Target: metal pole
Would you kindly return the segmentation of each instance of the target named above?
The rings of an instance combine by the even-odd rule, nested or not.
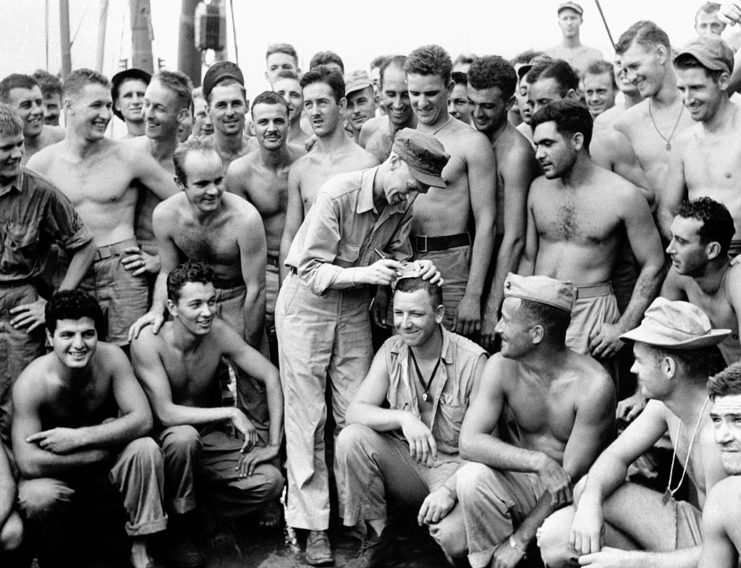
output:
[[[69,0],[59,0],[60,14],[60,29],[61,59],[62,77],[63,79],[71,72],[71,58],[70,35],[69,4]]]
[[[101,0],[99,15],[96,56],[96,69],[99,73],[103,71],[107,23],[109,3],[109,0]]]
[[[154,69],[151,39],[151,19],[150,4],[149,0],[129,0],[131,27],[132,55],[132,66],[153,73]]]
[[[599,12],[613,49],[616,51],[616,45],[611,34],[609,27],[604,14],[599,0],[595,0],[596,5]]]
[[[201,53],[196,49],[195,42],[195,32],[194,21],[195,11],[198,4],[198,0],[182,0],[179,25],[178,50],[178,61],[177,66],[178,70],[190,77],[193,82],[194,86],[200,86],[201,82]]]

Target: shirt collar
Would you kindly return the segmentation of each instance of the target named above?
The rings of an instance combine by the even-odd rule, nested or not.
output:
[[[441,359],[446,364],[453,364],[453,347],[451,343],[451,332],[447,330],[444,326],[440,325],[440,329],[442,333],[442,337],[443,341],[441,349]],[[405,355],[409,348],[402,340],[397,345],[397,347],[391,349],[391,352],[400,355]]]
[[[0,197],[14,190],[19,193],[21,192],[22,184],[22,169],[19,169],[19,172],[14,180],[8,184],[4,186],[0,187]]]
[[[378,167],[379,166],[364,170],[361,174],[361,181],[360,194],[356,208],[356,212],[359,214],[366,213],[370,211],[377,212],[374,204],[373,187]]]

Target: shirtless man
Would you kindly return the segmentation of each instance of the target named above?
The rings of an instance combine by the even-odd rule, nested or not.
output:
[[[649,189],[655,192],[656,203],[661,203],[666,180],[669,175],[669,155],[681,132],[692,124],[689,113],[685,111],[677,85],[677,79],[671,63],[671,46],[667,34],[652,21],[638,21],[621,35],[615,48],[627,78],[636,86],[643,100],[623,113],[614,123],[614,128],[627,138],[649,182]]]
[[[583,80],[583,89],[586,103],[591,115],[594,120],[615,105],[615,98],[618,92],[613,66],[608,62],[600,60],[593,62],[586,68]]]
[[[403,68],[406,58],[405,56],[388,57],[381,67],[379,79],[379,88],[381,105],[385,110],[385,115],[378,116],[365,123],[360,133],[359,140],[360,145],[370,152],[381,162],[385,160],[390,153],[396,132],[404,128],[416,128],[416,118],[410,104],[405,74]]]
[[[561,59],[565,60],[576,69],[580,76],[583,77],[587,68],[591,62],[603,60],[602,54],[598,49],[582,45],[580,38],[580,28],[583,22],[583,7],[576,2],[568,1],[560,4],[557,11],[558,17],[558,24],[562,33],[562,41],[560,45],[545,50],[546,54],[555,59]]]
[[[45,147],[60,141],[64,138],[64,129],[57,127],[45,125],[43,97],[37,80],[30,75],[12,74],[0,81],[0,102],[8,104],[16,110],[22,119],[24,125],[23,129],[25,150],[21,163],[25,165],[31,157]]]
[[[277,78],[278,74],[283,71],[289,71],[295,73],[297,76],[301,74],[298,64],[298,58],[296,50],[291,44],[283,43],[276,43],[268,46],[266,53],[266,64],[265,79],[271,86]]]
[[[719,12],[721,8],[721,3],[709,1],[702,4],[695,14],[695,21],[694,28],[698,35],[714,35],[721,38],[727,24],[719,20]]]
[[[613,74],[617,88],[622,95],[622,102],[616,102],[614,106],[601,113],[595,120],[595,127],[612,127],[617,119],[628,109],[634,106],[640,102],[642,98],[639,91],[635,85],[627,79],[627,74],[623,68],[621,62],[620,57],[616,56],[613,65]]]
[[[58,77],[42,69],[38,69],[32,74],[38,81],[42,94],[44,102],[44,123],[50,126],[59,126],[59,119],[61,114],[62,82]]]
[[[151,80],[145,91],[143,104],[145,125],[145,136],[140,136],[126,141],[129,145],[151,155],[170,176],[174,176],[174,167],[172,157],[178,144],[178,127],[190,117],[191,95],[192,86],[187,76],[177,71],[160,70]],[[159,255],[152,225],[152,214],[154,209],[162,200],[146,188],[140,188],[137,202],[135,232],[139,247],[132,247],[124,251],[129,254],[122,261],[125,267],[131,270],[135,276],[145,274],[156,275],[159,271]]]
[[[218,61],[211,66],[204,76],[202,89],[204,96],[209,106],[210,115],[214,128],[213,140],[216,150],[223,161],[224,173],[232,161],[246,154],[249,150],[248,143],[249,137],[245,135],[245,119],[249,106],[242,71],[236,64],[228,61]]]
[[[472,110],[468,101],[467,92],[468,81],[466,73],[455,71],[451,73],[451,78],[454,84],[452,89],[448,97],[448,111],[450,115],[466,124],[472,124]]]
[[[90,548],[89,529],[70,522],[73,510],[110,499],[112,490],[119,494],[127,516],[126,530],[131,540],[131,563],[138,568],[150,566],[147,538],[166,529],[167,519],[163,507],[163,458],[155,442],[147,436],[152,427],[152,414],[146,398],[123,351],[115,345],[100,340],[104,317],[93,296],[79,290],[58,291],[46,306],[47,335],[53,351],[36,359],[21,374],[13,388],[13,450],[21,476],[18,488],[18,500],[31,542],[35,543],[42,565],[81,566],[80,552]]]
[[[709,493],[703,512],[703,546],[699,562],[699,568],[737,568],[741,541],[737,519],[738,506],[741,499],[741,486],[740,482],[741,464],[738,457],[741,446],[738,418],[741,414],[741,365],[737,362],[709,379],[707,388],[712,404],[710,411],[710,418],[714,425],[714,439],[721,452],[721,459],[724,470],[728,476],[716,484]]]
[[[661,281],[664,259],[659,236],[646,201],[634,185],[595,164],[589,153],[592,125],[591,116],[584,105],[572,100],[552,102],[536,112],[532,118],[537,158],[545,174],[532,182],[528,199],[528,225],[523,274],[540,274],[575,283],[579,291],[565,343],[573,350],[607,362],[621,347],[619,336],[637,325],[649,303],[658,293]],[[628,306],[621,317],[609,280],[618,254],[626,239],[641,269]],[[534,269],[530,271],[528,265],[534,261]]]
[[[502,339],[502,350],[490,358],[484,369],[478,394],[471,402],[460,432],[460,452],[462,458],[470,461],[456,473],[456,492],[464,523],[469,563],[474,568],[516,566],[529,550],[537,529],[550,512],[571,502],[571,484],[585,474],[600,452],[612,440],[614,427],[615,391],[609,376],[597,362],[566,347],[565,338],[576,293],[574,285],[542,276],[524,277],[511,274],[506,279],[502,316],[495,329]]]
[[[509,272],[516,272],[525,243],[527,216],[526,207],[528,190],[532,181],[540,173],[531,144],[507,120],[508,109],[515,103],[514,92],[517,82],[517,77],[513,67],[499,56],[485,56],[474,62],[469,69],[467,97],[472,110],[473,126],[487,136],[495,152],[497,167],[497,233],[496,242],[498,246],[494,276],[487,302],[482,325],[482,340],[487,348],[494,339],[494,330],[503,298],[504,280]]]
[[[199,87],[192,90],[192,96],[194,108],[193,115],[194,116],[193,129],[191,134],[193,137],[206,136],[211,136],[214,132],[213,123],[211,119],[207,103],[204,97],[202,88]]]
[[[19,549],[23,541],[24,533],[24,527],[17,506],[17,485],[15,475],[8,454],[10,450],[5,448],[4,444],[0,443],[0,558],[5,566],[12,568],[22,567],[22,553]]]
[[[649,203],[653,203],[654,193],[631,145],[624,135],[612,129],[601,128],[594,130],[590,153],[596,164],[621,176],[640,189]],[[528,90],[528,105],[533,113],[551,102],[566,99],[574,101],[578,99],[579,78],[569,64],[563,60],[543,60],[535,63],[527,74]]]
[[[193,515],[197,503],[228,519],[254,512],[267,502],[279,496],[283,486],[283,478],[275,463],[282,440],[283,397],[277,370],[257,351],[246,344],[238,333],[216,316],[215,272],[202,262],[187,262],[176,267],[167,277],[167,308],[171,318],[156,336],[149,327],[131,345],[134,369],[149,399],[157,424],[155,436],[162,448],[165,461],[165,494],[170,513],[170,538],[180,545],[173,548],[183,560],[189,557],[191,566],[201,566],[199,553],[192,543]],[[243,372],[257,378],[267,393],[270,425],[268,438],[258,438],[256,427],[240,409],[221,405],[219,380],[217,370],[222,358],[227,358]],[[233,426],[240,438],[228,432],[226,426]]]
[[[281,95],[267,90],[256,97],[251,108],[254,127],[259,148],[232,162],[227,172],[226,181],[226,191],[242,196],[254,205],[262,218],[267,246],[267,260],[265,276],[265,321],[272,360],[277,363],[277,339],[275,329],[275,304],[279,288],[279,275],[278,260],[286,216],[287,186],[290,166],[304,154],[303,150],[288,144],[289,107]]]
[[[708,491],[725,476],[719,452],[713,441],[713,426],[709,416],[709,402],[705,385],[707,376],[723,368],[715,348],[731,331],[712,329],[707,315],[690,303],[657,298],[648,309],[641,325],[623,336],[625,340],[634,341],[635,360],[632,370],[637,376],[643,394],[651,399],[645,409],[601,455],[574,490],[574,506],[562,509],[547,519],[539,533],[538,542],[543,560],[549,567],[558,568],[565,566],[615,566],[637,568],[693,568],[697,566],[702,540],[700,513]],[[665,494],[625,481],[628,466],[668,433],[675,455],[696,491],[696,502],[675,501],[673,496],[686,475],[671,471]]]
[[[134,276],[130,270],[144,266],[144,260],[139,260],[125,268],[122,262],[127,250],[137,246],[134,232],[136,203],[139,193],[137,184],[146,187],[163,200],[178,191],[173,181],[151,156],[128,145],[105,137],[105,132],[111,117],[111,102],[110,86],[106,77],[90,69],[77,69],[65,79],[63,101],[66,119],[66,135],[63,141],[43,149],[30,160],[29,167],[50,178],[69,199],[93,234],[98,249],[92,267],[80,288],[92,292],[107,314],[108,324],[108,341],[120,345],[128,344],[128,328],[147,310],[148,288],[144,276]]]
[[[734,229],[733,219],[725,206],[706,196],[690,202],[683,202],[677,210],[670,228],[671,240],[666,250],[673,263],[662,286],[661,295],[671,300],[685,300],[701,308],[707,315],[714,327],[731,329],[732,333],[718,346],[727,364],[741,361],[741,346],[739,342],[739,319],[741,315],[741,265],[731,265],[728,253]]]
[[[278,73],[271,86],[272,90],[282,96],[285,100],[288,106],[289,114],[289,129],[287,137],[288,143],[304,149],[309,137],[302,128],[301,122],[303,106],[303,94],[298,75],[294,72],[289,70],[285,70]]]
[[[415,259],[430,259],[440,271],[447,287],[444,296],[445,314],[444,326],[462,335],[476,335],[480,330],[485,279],[494,251],[496,215],[496,159],[490,143],[485,136],[450,116],[447,110],[447,99],[452,86],[450,76],[452,64],[448,53],[438,45],[427,45],[414,50],[404,64],[411,105],[418,122],[417,129],[434,136],[441,142],[451,157],[443,173],[446,188],[432,188],[415,203],[411,236]],[[475,234],[471,233],[475,224]]]
[[[705,195],[723,204],[730,210],[735,224],[735,237],[731,247],[731,255],[736,256],[741,250],[741,197],[738,190],[738,181],[741,177],[741,108],[730,101],[727,88],[730,75],[733,68],[733,52],[722,39],[712,35],[705,35],[697,38],[685,46],[674,60],[678,79],[677,85],[687,112],[695,124],[677,136],[669,160],[669,167],[659,210],[659,220],[663,234],[667,237],[675,208],[685,199],[693,200]]]
[[[136,68],[130,68],[116,73],[111,80],[111,95],[113,102],[113,114],[125,123],[127,133],[123,138],[131,138],[144,135],[145,131],[144,102],[145,91],[151,79],[151,74],[144,70]]]
[[[375,116],[375,104],[373,94],[373,88],[368,73],[364,71],[356,70],[346,77],[347,120],[351,130],[353,140],[358,142],[361,130],[364,124]]]
[[[317,141],[312,151],[299,159],[291,166],[288,178],[288,196],[285,225],[280,248],[280,259],[281,281],[285,278],[287,271],[284,262],[296,233],[312,206],[315,197],[320,187],[330,179],[338,174],[361,170],[377,165],[378,161],[374,156],[353,142],[346,134],[343,127],[343,117],[347,106],[344,81],[340,72],[321,66],[305,73],[300,81],[304,99],[304,110],[310,119],[311,126]]]

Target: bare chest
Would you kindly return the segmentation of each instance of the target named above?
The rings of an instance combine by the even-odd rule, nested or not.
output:
[[[226,223],[220,223],[208,226],[204,226],[192,220],[183,220],[173,237],[175,244],[185,258],[203,261],[210,264],[214,263],[224,265],[239,264],[240,258],[240,253],[237,241],[237,237]]]
[[[541,199],[536,200],[533,205],[533,212],[538,232],[541,237],[553,241],[575,241],[586,244],[599,245],[611,240],[617,229],[620,220],[605,207],[605,202],[592,196],[587,196],[573,191],[547,190],[541,194]]]
[[[245,180],[248,191],[248,199],[257,209],[260,214],[263,218],[281,214],[285,212],[287,204],[287,191],[288,167],[276,173],[272,172],[261,172],[255,171],[249,173]]]

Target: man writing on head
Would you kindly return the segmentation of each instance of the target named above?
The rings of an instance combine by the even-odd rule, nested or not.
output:
[[[380,161],[384,161],[390,154],[396,132],[404,128],[416,128],[416,118],[410,104],[405,74],[403,68],[406,56],[394,56],[386,59],[380,68],[379,87],[381,106],[385,111],[385,115],[373,118],[364,124],[359,136],[359,144],[371,153]]]
[[[539,173],[531,145],[507,119],[508,111],[514,103],[514,91],[517,81],[516,73],[510,64],[499,56],[486,56],[475,61],[469,69],[467,98],[471,107],[474,127],[487,136],[495,152],[497,167],[497,217],[496,260],[495,271],[482,324],[482,338],[488,345],[494,338],[494,331],[502,301],[506,275],[517,270],[525,242],[527,216],[526,207],[528,190],[531,182]]]
[[[537,529],[550,512],[571,501],[571,484],[582,476],[613,436],[615,393],[610,377],[595,360],[566,348],[565,338],[576,293],[574,285],[543,276],[525,277],[509,274],[506,280],[502,316],[495,329],[502,339],[502,349],[489,360],[482,375],[480,388],[467,413],[460,432],[461,457],[470,461],[457,472],[456,493],[462,513],[466,541],[461,548],[474,568],[517,565],[529,550]]]
[[[279,495],[283,486],[283,478],[275,463],[281,445],[283,402],[278,372],[260,353],[246,344],[238,333],[217,317],[215,275],[213,270],[202,262],[187,262],[174,268],[167,276],[167,308],[171,318],[156,335],[146,328],[131,346],[134,369],[151,403],[157,423],[156,437],[163,450],[166,474],[165,493],[170,513],[171,538],[182,543],[180,557],[187,549],[193,565],[199,556],[190,541],[193,528],[191,517],[197,502],[230,519],[253,511]],[[227,358],[244,373],[256,378],[266,391],[270,425],[268,437],[261,435],[247,416],[239,408],[221,406],[220,387],[217,370],[222,358]],[[227,432],[226,425],[232,425],[241,438]]]
[[[47,335],[53,351],[33,361],[23,372],[13,387],[13,449],[21,475],[18,490],[18,499],[31,541],[35,543],[41,559],[68,566],[79,565],[80,551],[90,547],[81,537],[87,533],[70,522],[70,516],[76,508],[105,500],[113,490],[120,494],[127,516],[126,531],[132,539],[131,564],[143,568],[151,561],[146,547],[147,537],[164,530],[167,522],[162,499],[164,474],[162,456],[155,442],[147,436],[152,426],[152,414],[146,398],[123,351],[119,347],[103,341],[99,331],[104,324],[103,313],[94,298],[79,290],[57,292],[46,306]]]
[[[373,87],[371,83],[370,78],[365,71],[355,71],[346,78],[347,118],[352,134],[352,138],[358,143],[361,130],[364,124],[375,116],[375,105],[373,93]]]
[[[303,92],[305,113],[308,117],[317,142],[311,152],[297,160],[290,169],[288,181],[288,197],[285,227],[280,249],[282,278],[286,276],[284,262],[296,234],[312,205],[320,187],[335,175],[359,170],[375,166],[378,162],[374,156],[353,142],[344,131],[343,118],[347,105],[344,82],[341,72],[320,66],[303,74],[300,82]]]
[[[267,90],[256,97],[252,106],[252,119],[259,148],[234,161],[229,167],[225,182],[227,191],[242,196],[255,206],[263,221],[267,248],[267,260],[265,278],[265,321],[270,347],[271,359],[277,363],[277,341],[275,329],[275,304],[279,289],[279,275],[278,260],[281,240],[285,226],[287,185],[290,166],[303,155],[302,149],[288,144],[289,106],[279,94]]]
[[[525,253],[527,264],[534,262],[532,273],[575,282],[579,291],[566,340],[569,347],[580,353],[589,353],[606,363],[621,347],[619,336],[636,325],[648,305],[659,291],[664,261],[660,240],[647,203],[636,187],[617,175],[596,165],[590,156],[592,121],[587,108],[576,101],[564,100],[548,104],[534,114],[532,119],[537,158],[545,175],[533,181],[528,198],[528,227]],[[630,302],[621,317],[610,283],[614,265],[622,245],[627,240],[640,268],[640,272]]]
[[[741,346],[739,342],[739,318],[741,314],[741,266],[731,264],[728,253],[734,229],[733,220],[725,206],[706,197],[689,202],[683,202],[677,210],[670,229],[671,240],[666,250],[673,263],[662,286],[661,295],[671,300],[685,300],[697,306],[706,313],[714,327],[731,329],[732,333],[718,346],[727,364],[741,361]]]
[[[669,160],[669,168],[659,210],[659,219],[663,233],[667,238],[674,211],[684,199],[696,199],[705,195],[723,204],[731,211],[736,228],[736,233],[731,250],[733,257],[741,251],[741,198],[738,194],[737,178],[741,177],[741,166],[737,163],[741,152],[739,137],[741,133],[741,109],[729,100],[728,83],[733,67],[734,53],[723,40],[715,36],[708,35],[698,37],[683,48],[674,60],[677,76],[677,85],[685,107],[695,124],[678,135]]]
[[[338,430],[344,426],[346,409],[371,364],[372,350],[369,311],[372,285],[378,287],[373,307],[374,312],[386,312],[386,289],[411,255],[408,237],[412,221],[412,206],[419,193],[425,193],[431,185],[444,186],[440,173],[449,159],[438,140],[409,128],[398,132],[392,153],[379,167],[334,177],[322,187],[311,210],[296,236],[285,262],[289,270],[278,297],[276,312],[282,382],[284,390],[289,491],[286,516],[289,526],[308,529],[307,560],[312,565],[324,565],[334,562],[326,532],[329,525],[329,491],[324,449],[327,383],[331,384],[333,414]],[[439,283],[439,274],[428,260],[417,263],[421,276],[432,283]]]
[[[64,130],[60,128],[46,125],[44,119],[44,110],[43,97],[37,80],[30,75],[12,74],[0,81],[0,102],[8,104],[17,111],[23,122],[23,130],[25,150],[22,160],[23,165],[35,154],[45,147],[60,141],[64,138]]]
[[[473,335],[480,331],[485,279],[494,250],[496,214],[496,161],[493,149],[486,137],[450,116],[447,110],[447,98],[453,86],[450,77],[452,65],[449,55],[439,45],[427,45],[414,50],[404,64],[411,105],[417,119],[417,130],[435,136],[452,156],[443,174],[445,188],[433,188],[416,202],[412,227],[412,243],[415,259],[429,259],[438,267],[446,283],[444,326],[463,335]]]
[[[0,266],[0,302],[3,306],[0,314],[0,371],[0,439],[8,442],[11,419],[11,387],[24,368],[34,359],[44,353],[44,339],[43,330],[45,301],[40,294],[40,284],[52,243],[57,243],[72,258],[59,286],[60,289],[73,289],[79,285],[92,261],[95,250],[93,236],[69,201],[56,187],[21,164],[24,150],[23,124],[17,112],[8,105],[0,103],[0,242],[4,243]]]
[[[131,138],[141,136],[145,133],[144,98],[146,89],[151,79],[151,73],[137,68],[131,68],[116,73],[111,80],[111,95],[113,102],[113,114],[125,123],[127,133],[123,138]]]
[[[621,337],[634,343],[635,360],[631,371],[637,375],[641,391],[650,401],[643,411],[599,457],[574,492],[574,506],[563,509],[549,518],[540,531],[538,542],[544,562],[550,567],[573,566],[611,566],[688,568],[697,566],[702,540],[700,513],[708,491],[725,476],[718,451],[714,444],[705,384],[708,376],[723,368],[715,346],[726,338],[730,330],[712,329],[707,316],[698,308],[688,303],[657,298],[648,309],[640,326]],[[671,472],[665,494],[625,481],[628,466],[668,433],[674,450],[674,456],[683,467],[682,474]],[[673,497],[687,473],[698,502],[675,501]]]
[[[564,59],[583,76],[590,62],[603,60],[602,54],[598,49],[582,45],[580,38],[580,28],[583,22],[583,7],[576,2],[570,1],[558,5],[558,22],[562,35],[562,41],[560,45],[546,50],[546,54],[555,59]]]
[[[91,292],[102,306],[108,318],[108,340],[119,345],[127,345],[128,327],[147,311],[148,283],[142,275],[135,276],[131,272],[145,265],[143,258],[124,266],[122,260],[137,244],[135,237],[135,209],[139,194],[138,188],[144,186],[161,199],[167,198],[178,190],[173,181],[151,156],[126,144],[106,138],[105,131],[111,118],[111,102],[110,86],[106,77],[92,70],[78,68],[66,78],[64,86],[64,101],[66,121],[66,139],[41,151],[30,160],[29,167],[49,177],[70,200],[94,236],[97,249],[92,268],[81,285],[82,289]]]
[[[472,342],[443,328],[442,288],[422,279],[413,270],[405,270],[395,284],[394,301],[394,326],[398,333],[384,344],[375,356],[370,369],[347,411],[348,425],[339,435],[336,449],[341,487],[343,523],[348,527],[364,521],[371,527],[362,550],[363,568],[386,565],[394,536],[388,527],[387,495],[399,496],[405,503],[419,507],[418,522],[429,524],[431,534],[437,538],[449,532],[439,525],[455,505],[455,472],[461,463],[458,453],[458,435],[466,408],[475,399],[486,358],[484,350]]]

